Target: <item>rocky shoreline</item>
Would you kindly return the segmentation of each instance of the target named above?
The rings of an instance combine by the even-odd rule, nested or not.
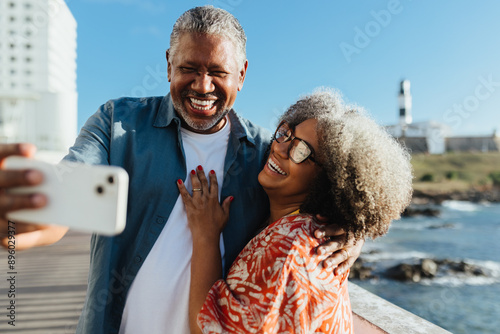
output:
[[[366,261],[362,256],[352,265],[349,279],[363,280],[384,278],[404,282],[419,282],[423,279],[431,279],[448,275],[464,277],[491,277],[491,273],[486,269],[474,264],[459,260],[428,258],[414,259],[410,261],[404,261],[392,266],[383,268],[376,268],[376,264]],[[413,196],[411,204],[402,215],[404,217],[423,216],[432,217],[439,217],[441,210],[441,204],[445,201],[449,200],[460,201],[465,201],[473,203],[500,203],[500,189],[479,190],[473,189],[465,191],[454,191],[449,193],[415,190]],[[435,225],[428,225],[428,229],[455,228],[454,224],[437,222]],[[377,253],[377,251],[373,251],[369,253]]]
[[[414,190],[412,200],[410,205],[402,214],[403,217],[411,217],[420,215],[430,217],[437,217],[440,213],[440,205],[445,201],[449,200],[462,201],[466,201],[474,203],[500,203],[500,189],[479,190],[475,189],[470,189],[466,191],[455,191],[447,193],[435,192],[430,191]]]
[[[412,201],[412,204],[419,205],[427,205],[431,204],[438,205],[442,203],[443,201],[448,200],[467,201],[475,203],[488,202],[496,203],[500,203],[500,189],[490,189],[486,190],[472,189],[468,189],[470,190],[462,191],[442,192],[430,191],[414,190]]]
[[[440,259],[424,258],[412,263],[403,262],[380,271],[375,270],[372,264],[365,262],[361,256],[351,268],[349,279],[355,279],[362,280],[386,278],[403,282],[410,282],[419,283],[423,278],[431,279],[448,275],[467,277],[491,277],[491,272],[477,265],[462,261],[457,261],[449,259]]]

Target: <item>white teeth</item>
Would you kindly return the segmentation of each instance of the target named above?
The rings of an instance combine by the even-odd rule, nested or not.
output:
[[[190,98],[191,104],[192,107],[199,110],[208,110],[212,108],[214,103],[215,103],[215,100],[201,100],[193,98]]]
[[[282,175],[288,175],[271,159],[269,159],[268,162],[268,166],[273,170],[277,172]]]

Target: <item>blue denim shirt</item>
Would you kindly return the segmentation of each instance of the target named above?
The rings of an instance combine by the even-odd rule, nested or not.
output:
[[[122,167],[128,172],[130,179],[126,229],[120,235],[112,237],[93,235],[91,241],[90,265],[87,296],[77,329],[77,333],[118,333],[127,293],[138,271],[166,223],[179,194],[175,183],[177,179],[185,179],[187,173],[180,131],[181,121],[175,113],[169,93],[166,97],[124,98],[108,101],[86,122],[65,160],[76,161],[92,164],[108,164]],[[222,199],[232,194],[235,198],[231,206],[229,221],[224,231],[225,261],[229,266],[267,217],[269,213],[268,198],[256,179],[262,167],[271,136],[269,132],[239,117],[232,109],[229,114],[231,130],[224,166],[224,183],[222,187]]]

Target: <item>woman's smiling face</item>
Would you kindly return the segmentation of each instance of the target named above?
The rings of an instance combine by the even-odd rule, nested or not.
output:
[[[279,143],[276,140],[272,142],[270,154],[266,164],[258,177],[259,182],[269,196],[270,200],[277,199],[281,202],[290,203],[302,203],[305,199],[309,191],[311,183],[320,171],[320,167],[310,159],[306,159],[302,163],[296,164],[289,159],[288,152],[290,141]],[[316,131],[317,119],[309,119],[297,125],[293,132],[294,136],[301,139],[306,142],[317,152],[318,150],[318,140]]]

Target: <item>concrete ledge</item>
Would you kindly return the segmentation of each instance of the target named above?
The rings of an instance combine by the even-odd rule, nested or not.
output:
[[[354,331],[357,334],[403,334],[450,334],[452,333],[391,303],[384,299],[377,296],[349,281],[349,294],[352,306]]]

